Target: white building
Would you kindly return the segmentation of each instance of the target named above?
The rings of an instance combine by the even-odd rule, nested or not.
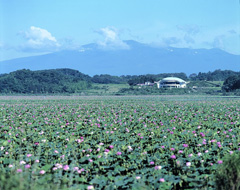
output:
[[[158,82],[156,82],[159,89],[160,88],[186,88],[186,86],[187,82],[179,78],[175,77],[168,77],[166,78],[165,78]]]
[[[142,86],[154,86],[155,83],[148,82],[144,82],[146,83],[138,84],[136,85],[139,86],[140,89]]]

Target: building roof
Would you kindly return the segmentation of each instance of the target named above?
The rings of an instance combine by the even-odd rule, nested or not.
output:
[[[160,81],[177,81],[181,83],[185,83],[187,82],[179,78],[175,77],[167,77],[165,78],[164,78]]]

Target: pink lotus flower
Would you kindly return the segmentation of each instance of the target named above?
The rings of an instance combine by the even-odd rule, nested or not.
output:
[[[172,160],[173,159],[176,159],[176,156],[175,155],[171,155]]]
[[[61,164],[57,163],[54,165],[58,168],[62,168],[63,166]]]
[[[216,163],[221,164],[224,162],[221,160],[220,160]]]
[[[93,160],[91,159],[87,160],[90,162],[93,162]]]
[[[117,155],[121,155],[122,153],[121,152],[117,152]]]
[[[165,179],[164,178],[160,178],[159,181],[161,182],[165,182]]]
[[[95,187],[91,185],[86,188],[89,190],[93,190],[94,188]]]
[[[29,164],[28,164],[24,166],[26,167],[24,168],[28,169],[32,166]]]
[[[11,164],[10,163],[8,167],[11,168],[14,166]]]
[[[155,166],[155,170],[159,170],[163,167],[160,166]]]
[[[80,169],[78,167],[74,167],[73,170],[74,171],[78,171]]]
[[[69,166],[67,165],[66,165],[62,168],[66,171],[67,170],[69,170]]]
[[[20,161],[20,165],[26,164],[26,162],[24,161]]]
[[[17,169],[17,173],[21,173],[22,171],[22,169]]]
[[[46,173],[44,172],[46,171],[42,170],[38,173],[42,175]]]

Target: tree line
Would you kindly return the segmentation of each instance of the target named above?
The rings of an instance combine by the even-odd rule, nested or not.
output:
[[[76,70],[70,69],[57,69],[34,71],[24,69],[5,74],[0,74],[0,93],[31,93],[35,94],[40,93],[77,93],[87,89],[91,89],[93,83],[106,84],[125,84],[127,83],[131,86],[133,86],[141,83],[158,81],[166,77],[177,77],[187,81],[224,81],[222,91],[229,92],[240,88],[240,72],[237,72],[228,70],[222,71],[223,70],[218,70],[211,72],[204,73],[200,72],[197,74],[191,74],[188,78],[185,73],[165,73],[157,74],[135,75],[130,75],[114,76],[106,74],[97,75],[91,76],[84,74]]]
[[[219,69],[217,70],[216,70],[212,72],[210,72],[210,71],[206,73],[200,72],[198,74],[194,73],[189,75],[189,80],[194,81],[204,81],[202,80],[209,81],[225,81],[228,77],[236,75],[240,75],[240,72],[233,71],[229,70],[223,70],[223,71]]]

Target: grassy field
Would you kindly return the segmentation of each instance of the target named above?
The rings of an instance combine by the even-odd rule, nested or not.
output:
[[[117,93],[121,88],[129,88],[129,85],[127,84],[95,84],[97,83],[93,84],[93,88],[85,91],[88,95],[113,95]]]

